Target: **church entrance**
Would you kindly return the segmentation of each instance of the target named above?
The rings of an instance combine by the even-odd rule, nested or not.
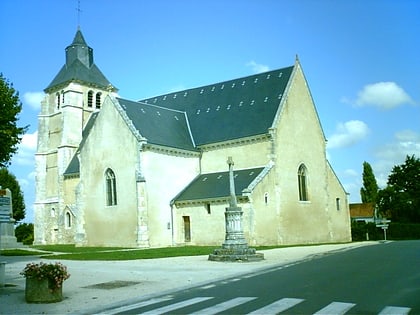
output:
[[[184,230],[184,241],[186,242],[190,242],[191,240],[191,236],[190,221],[190,217],[188,216],[183,216]]]

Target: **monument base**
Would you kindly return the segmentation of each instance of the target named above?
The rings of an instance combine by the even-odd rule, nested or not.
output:
[[[210,254],[208,260],[212,261],[229,262],[247,262],[260,261],[264,259],[264,254],[255,252],[257,251],[253,248],[246,247],[242,247],[236,248],[232,247],[230,248],[220,248],[214,250],[213,254]]]
[[[21,243],[17,242],[17,240],[14,233],[14,222],[0,222],[0,249],[20,248],[24,247]]]

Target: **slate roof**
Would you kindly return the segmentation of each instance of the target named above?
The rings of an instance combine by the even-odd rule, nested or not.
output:
[[[74,176],[78,176],[80,173],[80,165],[79,160],[77,156],[77,154],[74,154],[68,166],[63,175],[66,177]]]
[[[179,195],[174,198],[173,202],[200,200],[219,198],[227,198],[230,196],[229,175],[229,171],[219,172],[198,175]],[[264,167],[260,167],[256,168],[238,170],[234,171],[235,193],[236,196],[242,196],[242,191],[248,187],[264,169]]]
[[[64,65],[56,76],[53,80],[44,91],[48,94],[48,91],[55,87],[73,82],[78,82],[99,87],[105,89],[111,84],[106,78],[94,63],[89,69],[81,62],[79,60],[75,60],[70,66]]]
[[[104,89],[108,88],[111,84],[99,69],[93,62],[93,51],[87,44],[80,30],[78,30],[73,41],[66,49],[66,62],[52,81],[44,91],[47,93],[53,88],[73,82],[80,82],[80,83],[98,87]]]
[[[67,176],[75,176],[79,175],[80,171],[80,165],[79,160],[77,156],[77,154],[83,146],[86,140],[88,135],[93,127],[99,112],[94,112],[90,115],[89,119],[84,127],[82,131],[82,140],[77,151],[76,151],[64,173],[62,174],[66,177]]]
[[[185,113],[180,111],[141,103],[133,101],[117,98],[118,102],[125,112],[127,116],[141,135],[147,139],[148,143],[187,150],[196,150],[189,128],[187,117]]]
[[[197,146],[258,135],[265,134],[272,125],[277,111],[294,67],[290,66],[285,68],[241,78],[200,87],[176,92],[142,100],[140,102],[175,110],[183,111],[187,114],[192,135]]]

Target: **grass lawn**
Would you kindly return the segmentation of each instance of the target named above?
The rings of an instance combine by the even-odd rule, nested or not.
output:
[[[184,247],[172,247],[148,249],[121,249],[117,250],[93,251],[76,252],[72,253],[48,255],[41,258],[49,259],[72,260],[126,260],[147,259],[162,258],[182,256],[188,256],[207,255],[213,252],[216,247],[198,246],[186,246]]]
[[[59,260],[94,260],[98,261],[125,260],[150,259],[184,256],[210,255],[213,251],[221,246],[189,246],[171,247],[146,249],[113,247],[79,247],[65,244],[67,245],[41,245],[31,246],[32,250],[18,249],[2,250],[0,255],[9,256],[23,256],[28,255],[37,256],[44,259]],[[262,246],[254,248],[258,251],[277,248],[292,247],[290,246]],[[296,246],[314,246],[322,244],[308,244],[306,245],[293,245]]]
[[[20,249],[4,249],[6,250],[1,250],[0,254],[3,256],[39,256],[40,254],[40,252],[30,250]],[[46,254],[49,252],[44,252],[41,254]]]

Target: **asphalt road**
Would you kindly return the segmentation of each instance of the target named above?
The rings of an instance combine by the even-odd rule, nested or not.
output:
[[[290,314],[420,314],[420,241],[401,241],[385,243],[324,255],[291,265],[281,266],[231,279],[216,282],[203,286],[143,301],[106,312],[113,314],[141,314],[149,312],[153,314],[234,314],[276,314],[282,312]]]

